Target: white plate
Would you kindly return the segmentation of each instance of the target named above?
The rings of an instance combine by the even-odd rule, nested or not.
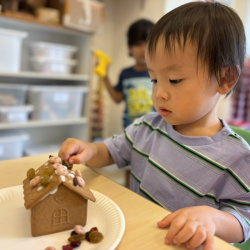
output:
[[[57,250],[61,250],[63,245],[69,244],[67,240],[70,236],[71,230],[44,236],[34,237],[31,236],[30,221],[30,210],[26,210],[24,206],[23,193],[23,187],[21,185],[7,188],[0,189],[0,249],[11,250],[43,250],[49,246],[54,246]],[[124,233],[125,227],[125,220],[122,212],[115,202],[106,196],[96,191],[91,190],[96,198],[96,203],[88,201],[88,217],[85,229],[87,231],[96,226],[100,232],[105,236],[102,242],[96,244],[90,243],[84,240],[81,245],[77,250],[114,250],[119,243]]]

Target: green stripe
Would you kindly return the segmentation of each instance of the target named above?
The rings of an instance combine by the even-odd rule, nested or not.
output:
[[[143,125],[144,124],[150,128],[151,130],[156,131],[160,133],[169,139],[173,142],[189,151],[203,159],[208,162],[220,169],[225,171],[229,172],[229,173],[233,178],[237,180],[240,185],[247,191],[249,192],[250,190],[248,186],[230,169],[223,166],[213,161],[202,155],[190,148],[182,144],[177,142],[170,137],[167,133],[163,131],[158,128],[154,128],[152,125],[145,121],[143,121]]]
[[[140,191],[144,193],[150,200],[159,205],[162,207],[164,207],[161,203],[156,200],[148,193],[142,188],[140,184],[141,184],[141,180],[137,177],[136,177],[132,171],[130,171],[131,175],[139,182],[139,187]]]
[[[127,139],[132,146],[132,147],[135,151],[143,156],[147,157],[149,162],[177,182],[200,197],[206,197],[214,199],[214,201],[218,203],[215,196],[211,194],[203,194],[197,191],[193,188],[180,180],[171,174],[164,168],[160,165],[155,162],[150,158],[148,154],[142,152],[133,145],[133,141],[132,140],[127,133],[126,129],[125,131],[125,135]],[[156,129],[152,127],[152,125],[144,121],[136,125],[146,124],[152,131],[157,131],[166,136],[172,141],[188,150],[196,155],[197,155],[203,159],[208,161],[214,165],[217,166],[217,165],[221,168],[219,169],[227,170],[229,170],[228,169],[204,157],[186,146],[175,141],[165,132],[157,128]],[[244,205],[250,205],[250,203],[237,201],[232,199],[230,199],[231,201]],[[243,185],[243,186],[248,192],[247,186]],[[240,185],[241,184],[243,182],[239,181]],[[238,178],[235,179],[238,180]]]

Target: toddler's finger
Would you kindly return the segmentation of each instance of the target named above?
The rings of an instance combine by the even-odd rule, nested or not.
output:
[[[179,209],[178,211],[172,213],[163,218],[161,221],[157,222],[157,225],[162,228],[168,227],[172,222],[173,219],[177,216],[179,212],[178,213]]]
[[[89,154],[88,150],[84,149],[83,151],[76,155],[71,156],[69,159],[70,164],[79,164],[87,162],[91,157],[90,152]]]
[[[174,239],[176,236],[184,226],[186,222],[186,218],[184,217],[178,217],[172,221],[171,225],[167,234],[165,238],[165,240],[166,244],[170,244]],[[178,244],[178,242],[173,242],[176,244]]]
[[[214,238],[212,234],[208,232],[206,238],[205,242],[205,246],[203,250],[213,250],[214,248]]]
[[[189,249],[193,249],[199,247],[206,239],[206,231],[203,227],[199,225],[196,229],[195,234],[194,232],[193,237],[189,237],[189,239],[187,239],[184,241],[183,242],[187,241],[186,246]],[[183,240],[185,237],[184,235],[184,237]]]
[[[192,222],[188,221],[184,226],[177,234],[174,238],[174,243],[176,244],[180,244],[188,241],[193,248],[194,248],[192,244],[194,242],[192,241],[193,237],[197,234],[197,225],[195,222]],[[205,240],[205,235],[201,243],[200,244]],[[200,235],[200,231],[198,234],[199,235]]]

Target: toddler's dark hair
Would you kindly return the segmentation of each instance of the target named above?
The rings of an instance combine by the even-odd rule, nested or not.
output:
[[[154,23],[146,19],[141,19],[131,24],[127,33],[128,43],[129,47],[130,46],[136,45],[136,43],[142,41],[146,41],[146,39],[147,37],[154,25]]]
[[[165,41],[165,48],[170,51],[174,48],[174,41],[178,41],[179,45],[184,48],[186,42],[189,40],[198,46],[197,55],[197,59],[201,59],[204,64],[208,66],[209,76],[215,75],[219,84],[221,84],[221,69],[225,66],[230,66],[230,70],[236,78],[239,74],[237,70],[237,65],[242,70],[244,61],[246,42],[244,27],[241,20],[234,10],[217,2],[191,2],[175,9],[163,16],[154,26],[147,38],[148,51],[150,56],[154,55],[159,38],[163,37]],[[227,96],[233,91],[231,91],[225,96]]]

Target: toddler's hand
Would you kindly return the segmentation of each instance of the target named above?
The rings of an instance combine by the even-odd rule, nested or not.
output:
[[[69,138],[63,143],[58,155],[60,157],[64,160],[69,160],[69,163],[72,164],[78,164],[87,162],[93,155],[94,151],[90,143],[86,143],[77,139],[71,138]]]
[[[204,250],[210,250],[214,249],[214,241],[213,237],[216,231],[216,224],[214,220],[214,208],[206,206],[199,206],[193,207],[184,208],[172,213],[164,218],[163,220],[157,223],[159,227],[164,228],[170,226],[169,230],[165,238],[166,244],[171,244],[172,241],[176,244],[180,244],[186,242],[186,247],[189,249],[193,249],[199,246],[204,243],[205,245]]]

